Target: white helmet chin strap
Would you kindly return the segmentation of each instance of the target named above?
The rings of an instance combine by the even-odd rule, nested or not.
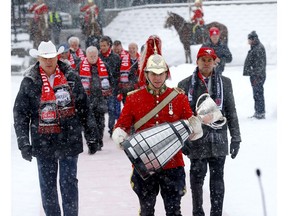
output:
[[[145,73],[146,80],[147,80],[150,85],[151,83],[151,85],[155,90],[159,90],[162,89],[165,84],[166,79],[167,81],[168,76],[168,74],[165,80],[160,87],[156,88],[158,87],[155,87],[148,77],[148,72]]]

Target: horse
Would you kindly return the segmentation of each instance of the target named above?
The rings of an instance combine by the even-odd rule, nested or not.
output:
[[[185,53],[186,63],[192,63],[190,46],[192,45],[196,45],[205,43],[209,38],[209,29],[212,27],[217,27],[220,31],[221,32],[220,36],[220,40],[224,43],[228,44],[228,31],[226,26],[218,22],[212,22],[208,24],[205,25],[202,31],[199,27],[196,28],[194,23],[186,22],[184,18],[177,14],[172,12],[168,12],[168,17],[164,25],[164,28],[171,28],[173,25],[174,27],[178,33],[180,40],[183,45]]]
[[[49,27],[48,18],[48,14],[42,14],[41,16],[40,14],[38,21],[36,21],[32,18],[30,21],[30,28],[29,26],[30,32],[30,40],[34,41],[33,42],[33,46],[34,48],[38,48],[38,47],[42,40],[43,41],[47,41],[51,40],[51,30]]]
[[[86,38],[85,42],[86,48],[92,45],[97,47],[99,50],[99,41],[102,35],[103,35],[103,31],[102,26],[99,21],[96,17],[94,11],[92,11],[89,15],[88,23],[83,20],[83,21],[81,25],[82,34],[84,34]]]

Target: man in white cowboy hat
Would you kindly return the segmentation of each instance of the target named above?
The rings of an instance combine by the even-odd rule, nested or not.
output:
[[[140,89],[128,93],[125,104],[122,110],[120,117],[115,125],[112,138],[117,145],[121,147],[121,144],[128,135],[132,133],[131,128],[144,116],[148,113],[166,98],[174,89],[166,86],[165,82],[170,75],[169,69],[164,59],[161,55],[161,39],[154,35],[149,37],[145,45],[144,56],[140,73],[141,73],[140,79],[143,79],[141,83],[146,84]],[[132,188],[138,197],[140,205],[140,216],[154,215],[155,211],[156,198],[160,190],[164,203],[166,214],[170,216],[175,215],[181,216],[181,210],[180,206],[182,197],[185,193],[186,189],[185,178],[184,162],[181,150],[162,168],[164,169],[152,175],[147,179],[144,180],[136,169],[134,169],[131,178]],[[138,132],[166,122],[174,122],[183,119],[188,119],[193,115],[188,100],[183,91],[180,91],[170,102],[153,117],[144,121],[145,123],[134,131]],[[194,140],[202,136],[202,130],[200,121],[195,117],[193,126],[194,136]]]
[[[30,162],[34,156],[37,161],[40,187],[43,206],[46,216],[61,216],[60,206],[57,191],[57,184],[58,166],[59,170],[60,189],[62,200],[63,215],[78,216],[78,190],[77,167],[78,156],[83,150],[83,142],[81,133],[83,125],[87,142],[95,142],[95,137],[94,133],[95,121],[88,122],[90,112],[87,103],[87,97],[79,77],[74,73],[69,65],[59,61],[57,56],[64,51],[64,47],[60,47],[57,52],[55,45],[50,41],[46,42],[42,41],[37,49],[31,49],[29,53],[32,57],[37,58],[38,62],[26,71],[16,98],[13,110],[14,118],[14,127],[16,132],[18,147],[24,159]]]

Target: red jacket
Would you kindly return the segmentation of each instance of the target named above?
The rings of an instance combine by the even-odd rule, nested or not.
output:
[[[116,128],[119,127],[121,128],[129,134],[131,128],[135,123],[149,112],[159,103],[170,94],[174,90],[171,88],[167,88],[165,92],[157,97],[158,96],[153,95],[147,91],[147,87],[143,89],[137,90],[133,93],[127,96],[126,100],[125,105],[122,110],[121,114],[114,127]],[[189,104],[187,96],[183,93],[179,93],[171,102],[173,111],[173,115],[169,115],[169,105],[166,105],[156,116],[152,118],[137,130],[136,132],[155,126],[155,125],[167,122],[174,122],[183,119],[187,119],[193,115],[192,111]],[[184,162],[183,157],[181,149],[165,166],[164,169],[168,169],[175,168],[180,166],[184,166]]]
[[[191,21],[196,23],[200,25],[204,25],[204,20],[203,18],[204,14],[202,8],[198,8],[192,12],[194,12],[193,18],[192,16]]]
[[[86,4],[88,5],[84,5],[80,10],[81,12],[85,12],[85,17],[84,15],[85,22],[88,22],[89,18],[89,17],[92,11],[95,15],[96,19],[97,19],[99,13],[99,9],[96,4],[92,5]]]
[[[37,21],[39,20],[39,16],[46,13],[48,14],[49,10],[48,11],[48,6],[44,3],[39,4],[35,3],[36,4],[33,4],[31,8],[29,10],[30,13],[34,13],[34,20]]]

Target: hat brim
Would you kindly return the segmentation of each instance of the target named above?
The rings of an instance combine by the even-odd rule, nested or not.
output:
[[[62,53],[63,53],[65,48],[63,47],[65,46],[61,46],[58,50],[57,52],[49,53],[44,53],[40,54],[38,50],[35,49],[31,49],[29,52],[30,56],[34,58],[42,57],[45,58],[53,58]]]
[[[163,72],[167,72],[167,70],[164,70],[162,67],[161,69],[153,68],[154,69],[146,70],[144,71],[147,72],[152,72],[159,75],[160,74],[165,73]]]
[[[209,57],[213,58],[214,61],[217,57],[216,55],[212,55],[207,53],[205,54],[199,55],[197,56],[197,60],[202,57]]]

